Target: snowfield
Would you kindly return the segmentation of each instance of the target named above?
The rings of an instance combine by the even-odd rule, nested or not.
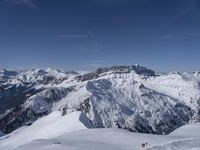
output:
[[[7,149],[12,149],[19,146],[27,143],[37,139],[49,139],[60,135],[66,132],[70,132],[83,129],[92,128],[92,125],[90,121],[86,116],[84,113],[78,112],[74,112],[70,114],[63,116],[62,116],[61,112],[57,111],[56,111],[38,120],[35,123],[30,126],[20,128],[9,134],[5,136],[0,138],[0,150]]]
[[[91,123],[85,114],[80,112],[75,112],[62,116],[60,111],[56,111],[47,116],[40,119],[35,122],[35,123],[28,127],[23,127],[7,135],[0,138],[0,149],[3,150],[56,150],[121,150],[128,150],[132,149],[137,150],[145,149],[140,147],[142,143],[148,143],[144,148],[150,150],[200,150],[200,130],[200,124],[198,123],[184,126],[178,129],[169,135],[160,135],[146,134],[136,133],[130,132],[126,130],[114,128],[104,129],[88,129],[92,127]],[[195,135],[189,133],[195,133],[192,131],[196,131]]]
[[[148,149],[149,150],[200,150],[200,123],[193,123],[195,124],[191,124],[183,126],[179,128],[173,132],[168,136],[173,137],[178,137],[182,138],[182,139],[170,141],[171,142],[166,143],[156,146],[153,147]]]
[[[36,150],[34,149],[41,150],[66,150],[64,149],[71,150],[129,150],[131,149],[136,150],[140,150],[141,148],[141,143],[145,143],[146,142],[150,143],[150,146],[156,145],[160,143],[164,143],[168,141],[180,139],[176,137],[172,137],[157,135],[144,134],[136,133],[132,133],[128,131],[121,129],[88,129],[90,130],[85,130],[68,133],[62,135],[57,137],[50,140],[37,140],[25,145],[18,148],[15,150]]]

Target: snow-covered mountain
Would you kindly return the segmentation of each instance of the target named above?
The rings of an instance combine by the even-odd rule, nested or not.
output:
[[[51,113],[57,111],[61,111],[63,115],[78,111],[84,112],[94,127],[103,128],[116,127],[138,132],[162,134],[167,134],[179,127],[188,123],[200,121],[200,72],[179,73],[175,72],[163,74],[156,73],[149,69],[136,65],[130,66],[116,66],[108,68],[100,68],[93,72],[85,74],[79,74],[75,72],[66,72],[49,69],[46,70],[38,69],[16,72],[4,70],[0,71],[0,130],[5,133],[9,133],[24,125],[28,126],[38,119]]]

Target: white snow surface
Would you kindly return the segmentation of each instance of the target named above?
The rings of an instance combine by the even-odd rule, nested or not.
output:
[[[200,138],[187,138],[185,139],[177,140],[169,142],[165,144],[159,146],[155,146],[151,148],[147,149],[150,150],[200,150]]]
[[[5,150],[12,149],[21,145],[23,145],[37,139],[49,139],[60,135],[66,132],[71,132],[76,130],[80,130],[85,129],[93,127],[92,126],[89,120],[84,113],[78,112],[74,112],[67,115],[62,116],[61,112],[57,111],[55,111],[48,115],[39,119],[33,124],[30,126],[26,126],[22,127],[7,135],[0,138],[0,150]]]
[[[175,137],[171,137],[158,135],[142,134],[138,133],[134,133],[124,130],[110,128],[112,129],[93,129],[68,133],[66,133],[60,136],[53,138],[49,140],[43,139],[36,140],[26,145],[17,148],[16,150],[52,150],[56,149],[57,150],[131,150],[129,149],[139,150],[140,148],[140,144],[146,142],[144,143],[148,142],[151,145],[157,145],[157,144],[173,140],[176,140],[180,138]]]
[[[161,75],[157,77],[151,77],[146,80],[141,81],[145,86],[149,88],[157,91],[164,94],[168,95],[172,97],[180,100],[189,106],[193,108],[195,108],[196,105],[197,107],[196,100],[200,98],[200,92],[199,87],[200,77],[192,74],[186,73],[182,74],[176,73],[168,73],[170,74]]]
[[[0,138],[0,149],[3,150],[56,150],[120,150],[131,150],[129,149],[140,150],[144,149],[149,150],[200,150],[200,139],[199,124],[186,125],[175,131],[170,135],[160,135],[146,134],[136,133],[130,132],[126,130],[114,128],[101,129],[87,129],[86,126],[91,127],[91,125],[84,114],[83,120],[80,119],[81,113],[79,112],[75,112],[62,117],[59,112],[54,112],[49,115],[35,122],[32,126],[28,127],[21,128],[6,136]],[[199,137],[188,134],[190,130],[193,131],[196,129]],[[146,148],[141,148],[141,143],[147,143]],[[184,136],[178,134],[180,131],[185,133]],[[84,125],[78,120],[82,120],[86,125]]]
[[[150,150],[200,150],[200,123],[193,123],[195,124],[191,124],[185,125],[179,128],[172,132],[169,136],[172,137],[179,137],[183,139],[178,140],[174,140],[166,143],[155,146],[149,149]]]
[[[75,131],[69,133],[65,133],[60,136],[49,139],[39,139],[17,148],[14,150],[55,150],[53,149],[60,150],[116,150],[128,150],[132,149],[136,150],[140,150],[144,149],[149,150],[200,150],[200,138],[196,137],[188,136],[179,136],[163,135],[159,135],[145,134],[129,132],[125,130],[119,129],[109,128],[111,129],[95,129]],[[142,143],[149,143],[143,149],[141,146]]]
[[[195,123],[193,124],[189,124],[181,127],[176,130],[169,135],[176,136],[189,136],[196,137],[200,137],[200,123]]]

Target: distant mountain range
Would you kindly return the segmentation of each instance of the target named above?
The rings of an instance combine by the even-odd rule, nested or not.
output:
[[[54,111],[58,110],[62,111],[63,115],[77,111],[81,111],[86,114],[93,126],[99,128],[106,128],[115,127],[143,133],[167,134],[181,126],[193,122],[200,122],[200,72],[189,72],[183,73],[173,72],[160,74],[139,65],[133,65],[129,66],[116,66],[105,68],[100,68],[93,72],[82,74],[75,72],[67,72],[50,69],[36,69],[21,71],[14,71],[0,70],[0,130],[5,133],[9,133],[22,126],[29,126],[38,119],[49,114]]]

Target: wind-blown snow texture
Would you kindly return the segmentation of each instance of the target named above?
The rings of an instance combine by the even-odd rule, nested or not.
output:
[[[181,126],[191,122],[200,122],[200,72],[178,73],[177,72],[162,74],[158,74],[151,70],[137,65],[132,66],[116,66],[108,68],[101,68],[93,72],[82,75],[80,75],[75,72],[64,72],[50,69],[44,70],[40,69],[17,72],[2,70],[0,73],[0,128],[4,133],[8,133],[24,125],[31,125],[35,120],[52,112],[59,110],[66,114],[76,111],[81,111],[85,113],[92,123],[94,127],[116,127],[138,132],[146,133],[167,134]]]

